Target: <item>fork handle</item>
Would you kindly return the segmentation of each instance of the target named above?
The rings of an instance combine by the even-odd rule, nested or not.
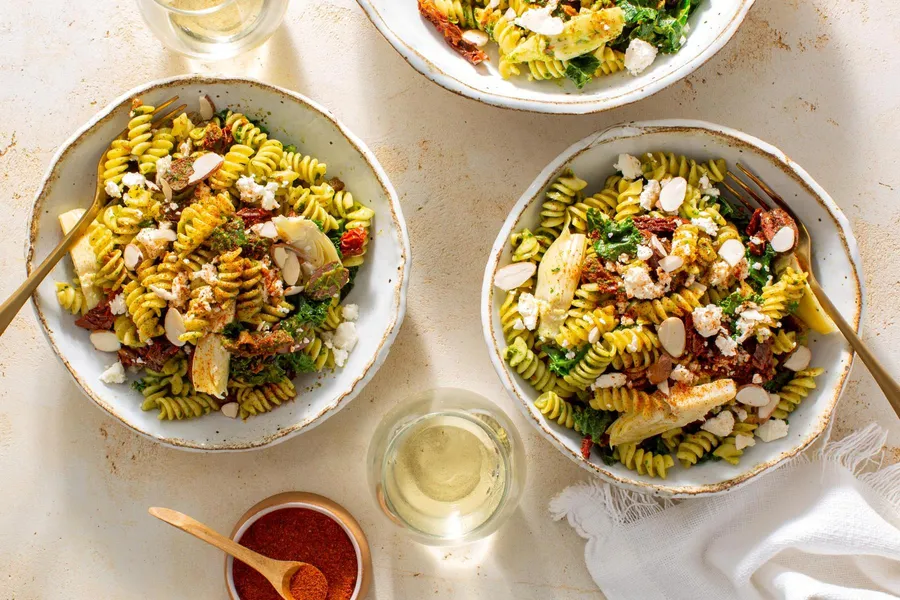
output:
[[[94,202],[72,229],[63,238],[57,246],[51,253],[26,279],[19,287],[0,307],[0,335],[2,335],[21,308],[39,285],[53,269],[66,253],[70,250],[71,246],[83,236],[89,224],[99,212],[100,206],[98,202]]]
[[[844,336],[867,367],[878,385],[888,400],[898,417],[900,417],[900,385],[888,372],[863,341],[859,337],[850,324],[844,319],[817,282],[809,281],[810,285],[817,298]]]

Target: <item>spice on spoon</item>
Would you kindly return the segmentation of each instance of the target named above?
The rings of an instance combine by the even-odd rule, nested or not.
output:
[[[290,587],[290,591],[294,600],[320,600],[326,598],[328,591],[328,584],[324,575],[316,568],[309,564],[305,564],[291,577]]]

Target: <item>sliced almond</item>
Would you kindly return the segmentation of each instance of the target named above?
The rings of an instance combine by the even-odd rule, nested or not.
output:
[[[467,41],[478,47],[482,47],[488,43],[489,39],[488,35],[484,32],[479,30],[471,29],[463,32],[461,37]]]
[[[732,267],[736,266],[745,256],[745,249],[742,243],[736,239],[727,239],[721,246],[718,251],[719,256],[724,260]]]
[[[674,255],[670,255],[662,258],[658,261],[660,266],[663,270],[667,272],[671,272],[675,271],[683,266],[684,260],[680,256]]]
[[[115,333],[108,331],[95,331],[90,334],[90,341],[98,351],[105,352],[116,352],[122,347]]]
[[[234,419],[238,416],[239,410],[239,404],[236,402],[230,402],[225,404],[221,406],[221,411],[226,417]]]
[[[737,392],[736,399],[743,404],[756,407],[765,407],[770,401],[769,394],[765,389],[760,386],[753,384],[742,386]]]
[[[701,296],[708,290],[708,286],[696,281],[687,287],[699,296]]]
[[[214,103],[208,95],[201,95],[199,98],[200,115],[203,120],[208,120],[212,119],[216,112]]]
[[[600,331],[597,327],[593,327],[590,331],[588,335],[588,342],[591,344],[596,344],[599,340],[601,336]]]
[[[752,435],[738,434],[735,437],[735,450],[741,450],[755,445],[755,440]]]
[[[793,249],[796,241],[795,232],[791,227],[784,226],[773,237],[770,243],[775,251],[779,253],[787,252]]]
[[[273,246],[271,255],[274,263],[282,270],[289,254],[294,254],[286,249],[285,245],[281,244],[276,244],[278,245]]]
[[[684,201],[687,190],[687,181],[682,177],[675,177],[668,182],[661,190],[659,198],[659,204],[662,209],[667,212],[674,212],[678,210]]]
[[[811,359],[811,352],[809,348],[805,346],[798,346],[794,352],[788,357],[783,364],[784,367],[795,372],[805,369],[809,366]]]
[[[173,191],[168,181],[164,178],[161,178],[159,184],[165,197],[167,202],[171,202],[173,199]]]
[[[193,171],[188,180],[188,185],[192,185],[206,179],[220,168],[224,161],[224,156],[214,153],[207,153],[196,158],[193,163]]]
[[[535,264],[531,262],[519,262],[507,265],[497,270],[494,279],[494,285],[500,289],[505,291],[509,291],[517,288],[522,285],[535,274],[537,268]]]
[[[658,253],[660,257],[665,257],[668,253],[666,250],[665,245],[660,241],[658,237],[654,234],[649,241],[649,245]]]
[[[294,286],[299,279],[301,271],[299,259],[295,253],[291,252],[286,255],[284,265],[281,267],[282,277],[288,286]]]
[[[670,392],[670,389],[668,384],[668,380],[660,382],[657,386],[657,389],[663,394],[667,396],[669,396]]]
[[[284,292],[285,297],[293,296],[299,294],[304,290],[304,286],[298,286],[289,286]]]
[[[153,231],[149,234],[152,239],[171,242],[177,240],[177,235],[176,231],[172,229],[167,229],[161,228]]]
[[[759,407],[759,416],[761,420],[765,420],[769,418],[773,413],[778,406],[781,397],[777,394],[769,393],[769,402],[764,406]]]
[[[133,271],[143,258],[143,255],[139,247],[134,244],[127,244],[123,251],[123,258],[126,268]]]
[[[180,340],[180,336],[187,332],[182,315],[176,308],[170,308],[166,314],[164,325],[166,338],[174,345],[179,347],[184,346],[185,342]]]
[[[267,221],[267,222],[255,224],[250,229],[258,235],[264,237],[274,239],[278,238],[279,234],[275,224],[271,221]]]
[[[686,341],[686,330],[683,321],[677,317],[670,317],[661,322],[657,329],[657,332],[660,343],[665,351],[670,355],[677,358],[681,356],[684,352]]]

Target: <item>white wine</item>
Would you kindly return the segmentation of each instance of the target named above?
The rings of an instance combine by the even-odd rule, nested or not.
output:
[[[489,431],[485,423],[469,417],[437,412],[411,424],[395,438],[385,457],[383,485],[384,500],[392,511],[410,526],[426,534],[444,538],[463,537],[483,524],[495,513],[505,494],[507,485],[507,464],[502,442],[493,431]]]
[[[266,0],[165,0],[166,5],[179,11],[190,11],[190,14],[173,12],[171,18],[172,22],[182,34],[199,40],[228,42],[242,36],[256,25],[263,10]]]

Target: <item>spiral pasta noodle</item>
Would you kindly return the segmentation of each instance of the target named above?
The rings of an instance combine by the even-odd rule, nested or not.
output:
[[[700,430],[695,433],[687,435],[684,439],[678,446],[676,456],[685,468],[695,465],[699,460],[718,446],[721,442],[720,438],[709,432],[704,430]]]
[[[632,443],[616,445],[613,456],[628,469],[637,471],[641,475],[666,479],[668,470],[674,466],[674,460],[670,454],[655,454]]]
[[[536,408],[547,418],[568,429],[577,429],[573,418],[574,408],[568,401],[564,400],[554,391],[547,391],[540,395],[534,402]]]
[[[74,315],[80,315],[87,311],[87,307],[83,292],[79,288],[63,282],[56,282],[56,296],[60,307]]]
[[[239,404],[241,418],[246,419],[251,416],[269,412],[278,406],[293,399],[296,395],[296,388],[290,379],[284,378],[277,382],[256,386],[245,387],[238,383],[233,385],[237,388],[236,399]]]
[[[809,368],[804,370],[798,371],[795,375],[778,393],[780,399],[775,411],[773,412],[772,417],[778,419],[784,419],[797,408],[798,405],[808,396],[810,392],[816,389],[815,378],[823,373],[825,369],[819,368]]]

